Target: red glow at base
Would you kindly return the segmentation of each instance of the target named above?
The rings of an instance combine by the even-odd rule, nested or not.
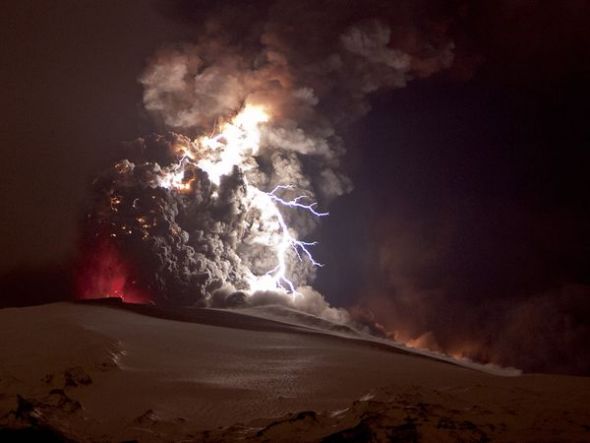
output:
[[[106,239],[98,242],[85,252],[76,280],[76,298],[82,300],[108,298],[119,298],[126,303],[138,303],[143,304],[152,303],[151,297],[139,288],[132,276],[131,267],[127,264],[115,245]]]

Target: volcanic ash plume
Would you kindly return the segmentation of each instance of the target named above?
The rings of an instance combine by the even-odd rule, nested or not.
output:
[[[310,286],[319,263],[313,258],[313,233],[332,199],[351,190],[350,182],[339,169],[343,148],[337,130],[368,111],[367,94],[383,89],[401,87],[414,76],[427,76],[452,62],[452,44],[443,39],[425,40],[420,48],[415,38],[409,51],[396,47],[389,26],[373,20],[345,27],[346,17],[297,36],[295,45],[292,26],[282,26],[281,20],[294,20],[294,15],[275,14],[271,8],[269,22],[261,27],[254,44],[233,41],[217,26],[210,25],[196,44],[182,45],[156,53],[140,80],[144,87],[144,106],[169,131],[164,135],[153,135],[129,144],[127,159],[118,162],[94,182],[95,204],[84,227],[87,250],[116,250],[125,264],[125,285],[117,285],[118,295],[124,298],[126,293],[147,294],[158,303],[228,305],[263,299],[281,300],[320,314],[333,311]],[[82,291],[86,297],[98,296],[95,285],[86,285]]]

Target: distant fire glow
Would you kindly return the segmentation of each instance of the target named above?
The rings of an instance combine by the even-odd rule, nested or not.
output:
[[[254,161],[253,156],[259,151],[261,137],[260,126],[271,118],[265,109],[258,106],[246,105],[233,119],[222,124],[215,135],[199,137],[190,144],[179,148],[180,161],[168,168],[158,184],[163,187],[181,192],[189,190],[194,178],[185,176],[185,167],[191,163],[207,173],[211,181],[219,186],[222,176],[230,174],[236,166],[245,172],[250,169]],[[298,294],[295,286],[287,274],[289,251],[293,251],[299,260],[308,260],[314,266],[322,266],[313,257],[309,248],[317,243],[298,240],[295,233],[289,227],[279,207],[305,211],[317,217],[327,216],[328,212],[321,212],[316,209],[317,204],[302,194],[288,201],[280,196],[280,191],[291,191],[297,188],[295,184],[278,185],[271,192],[265,192],[244,180],[247,188],[245,204],[251,209],[259,212],[259,232],[252,242],[271,249],[276,256],[277,265],[261,276],[251,272],[247,279],[250,291],[277,291],[289,293],[294,297]]]

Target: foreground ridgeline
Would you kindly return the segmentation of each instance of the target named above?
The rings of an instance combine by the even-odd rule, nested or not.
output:
[[[338,442],[380,441],[508,441],[531,442],[587,441],[590,437],[590,379],[581,377],[538,375],[508,376],[496,375],[423,356],[377,341],[364,334],[291,309],[267,306],[229,310],[205,309],[168,309],[113,304],[56,304],[0,310],[0,352],[3,357],[0,373],[0,440],[33,439],[47,441],[238,441],[309,441]]]

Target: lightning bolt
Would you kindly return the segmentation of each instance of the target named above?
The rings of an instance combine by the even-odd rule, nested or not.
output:
[[[313,202],[309,204],[301,203],[301,200],[309,198],[305,195],[298,196],[294,199],[287,201],[283,199],[276,195],[277,191],[284,189],[290,190],[295,189],[295,185],[278,185],[270,192],[266,193],[271,199],[280,204],[284,206],[289,207],[301,208],[305,210],[318,217],[321,217],[329,215],[329,212],[319,212],[315,210],[316,205],[317,207],[317,202]]]
[[[181,192],[191,191],[191,181],[185,179],[185,169],[187,164],[193,164],[207,172],[210,180],[219,187],[221,176],[230,174],[236,164],[246,171],[249,167],[247,160],[256,154],[259,148],[261,135],[259,125],[268,121],[270,117],[262,107],[247,106],[231,120],[222,124],[217,135],[204,136],[194,140],[190,145],[181,147],[182,156],[176,164],[167,169],[158,184],[163,187]],[[308,242],[297,239],[293,231],[289,228],[281,211],[281,207],[305,211],[316,217],[328,216],[328,212],[321,212],[316,209],[317,203],[310,200],[309,195],[301,195],[289,200],[278,195],[283,191],[290,191],[296,189],[294,185],[279,185],[269,192],[263,191],[245,181],[249,201],[251,206],[259,211],[261,219],[265,222],[266,230],[256,240],[259,244],[263,244],[270,248],[276,256],[277,265],[263,275],[255,275],[251,272],[246,277],[250,291],[280,290],[294,297],[298,294],[294,285],[287,275],[288,252],[293,250],[300,261],[307,260],[316,268],[323,265],[315,260],[310,250],[317,242]]]
[[[299,240],[293,235],[286,222],[279,208],[280,206],[301,209],[317,217],[323,217],[330,214],[327,212],[320,212],[316,210],[317,202],[304,203],[310,198],[305,195],[301,195],[289,200],[280,197],[277,193],[282,190],[290,190],[295,189],[295,185],[279,185],[269,192],[264,192],[254,187],[251,188],[256,198],[252,201],[258,202],[257,206],[269,217],[276,219],[280,228],[280,240],[276,246],[276,254],[278,262],[277,266],[266,273],[266,277],[270,277],[276,288],[284,289],[294,297],[299,294],[296,290],[294,284],[287,276],[287,254],[289,250],[293,250],[301,262],[305,258],[314,266],[319,267],[324,266],[314,259],[309,247],[316,245],[317,241],[309,242]]]

